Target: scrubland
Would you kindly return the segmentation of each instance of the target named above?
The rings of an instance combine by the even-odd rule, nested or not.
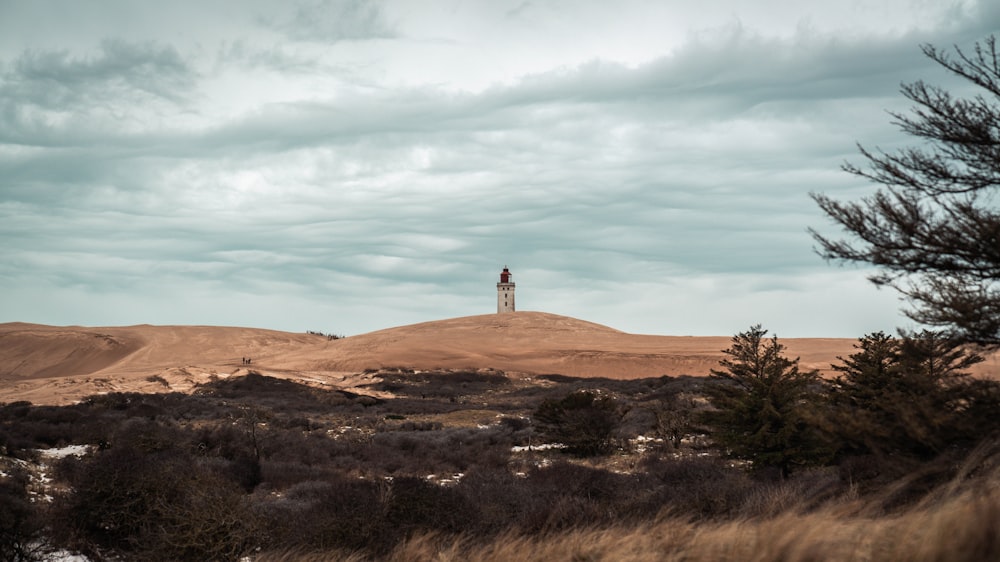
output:
[[[374,373],[372,389],[389,399],[313,387],[253,373],[203,385],[191,394],[99,394],[72,406],[37,406],[22,402],[0,405],[0,493],[4,509],[0,542],[5,560],[43,559],[52,551],[80,553],[92,560],[834,560],[983,560],[1000,558],[1000,500],[995,451],[986,442],[972,453],[931,462],[901,477],[878,458],[863,455],[841,464],[800,470],[786,478],[770,470],[747,472],[746,464],[723,458],[694,421],[705,405],[702,378],[583,379],[555,375],[519,379],[490,370],[421,372],[388,368]],[[583,390],[609,400],[614,418],[599,454],[582,456],[551,445],[552,426],[541,422],[538,413]],[[56,458],[38,451],[82,444],[87,453]],[[574,422],[588,432],[590,416]]]

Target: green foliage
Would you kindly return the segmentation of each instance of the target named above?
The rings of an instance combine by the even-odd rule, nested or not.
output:
[[[609,453],[612,448],[612,433],[620,422],[622,414],[614,400],[607,396],[591,391],[579,391],[570,394],[559,400],[549,399],[542,402],[533,415],[543,435],[566,446],[569,453],[580,456],[591,456]]]
[[[711,429],[712,437],[730,457],[751,461],[754,469],[777,467],[785,477],[796,467],[822,464],[830,459],[831,451],[815,425],[812,415],[819,400],[819,380],[817,371],[801,372],[798,367],[798,359],[790,360],[783,355],[784,346],[778,343],[777,337],[765,339],[767,332],[757,325],[733,337],[731,347],[722,351],[730,357],[719,362],[724,370],[712,370],[713,383],[706,386],[707,396],[714,409],[703,414],[700,419]]]
[[[832,367],[841,373],[831,387],[828,430],[838,442],[841,456],[872,454],[884,460],[892,459],[900,472],[907,471],[950,450],[970,447],[997,428],[989,412],[996,401],[996,385],[987,381],[970,379],[966,370],[984,359],[955,341],[939,333],[924,331],[897,338],[878,332],[861,337],[855,346],[856,352]]]

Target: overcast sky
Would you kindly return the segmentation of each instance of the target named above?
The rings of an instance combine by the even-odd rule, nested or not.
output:
[[[209,324],[354,334],[416,322],[495,312],[498,272],[509,265],[517,285],[517,307],[577,317],[632,333],[728,336],[758,322],[780,336],[853,337],[907,325],[896,294],[868,284],[863,270],[826,263],[816,255],[807,227],[837,232],[808,196],[811,191],[854,200],[876,188],[839,170],[845,160],[858,161],[855,143],[888,149],[908,143],[885,111],[907,109],[898,85],[919,79],[946,85],[955,82],[919,52],[920,44],[967,47],[1000,28],[1000,4],[994,0],[429,1],[22,1],[0,0],[0,320],[64,325]]]

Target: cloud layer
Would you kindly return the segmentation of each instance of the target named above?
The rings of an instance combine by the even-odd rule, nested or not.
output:
[[[897,86],[918,79],[962,87],[919,54],[920,43],[967,46],[1000,26],[1000,10],[983,1],[937,6],[899,0],[870,11],[815,2],[710,2],[699,8],[672,8],[664,3],[457,3],[448,10],[418,2],[315,1],[295,3],[176,3],[157,9],[122,1],[95,6],[60,2],[0,6],[0,320],[95,325],[145,323],[230,324],[351,334],[400,324],[494,311],[493,283],[505,263],[516,274],[519,307],[569,315],[634,332],[726,335],[758,322],[784,336],[852,336],[903,325],[895,295],[871,288],[860,271],[832,267],[815,256],[806,227],[829,228],[808,192],[854,197],[873,189],[838,169],[843,160],[854,158],[856,141],[889,149],[909,141],[893,128],[885,110],[905,110]]]

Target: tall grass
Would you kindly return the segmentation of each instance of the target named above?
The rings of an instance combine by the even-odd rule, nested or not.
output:
[[[872,502],[840,500],[808,512],[793,507],[769,518],[748,518],[723,522],[697,522],[668,516],[652,523],[599,529],[580,529],[539,536],[507,534],[481,544],[461,537],[427,534],[415,535],[397,547],[385,559],[392,562],[420,562],[593,561],[669,562],[673,561],[744,562],[884,561],[971,562],[1000,559],[1000,480],[995,475],[969,486],[948,487],[953,494],[930,499],[895,514],[873,516]],[[351,552],[298,553],[294,552],[270,552],[253,558],[257,562],[297,562],[328,560],[359,562],[368,558]]]

